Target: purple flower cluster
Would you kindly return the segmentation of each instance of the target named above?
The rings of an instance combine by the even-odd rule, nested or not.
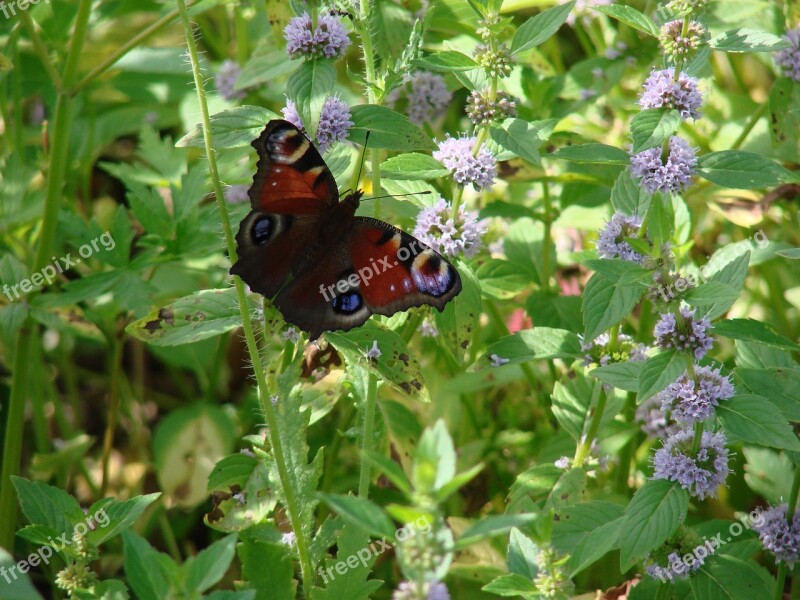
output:
[[[680,351],[693,352],[694,357],[698,360],[702,358],[713,345],[713,339],[707,331],[712,327],[708,317],[695,318],[696,309],[690,309],[686,307],[681,307],[680,312],[682,322],[679,323],[674,313],[662,313],[654,329],[655,344],[664,350],[675,349]]]
[[[761,524],[753,526],[759,537],[764,548],[773,554],[776,558],[776,563],[785,562],[791,568],[795,562],[800,561],[800,510],[795,511],[791,525],[787,520],[787,504],[783,504],[769,508],[761,514]]]
[[[442,163],[445,167],[451,171],[456,182],[462,185],[471,183],[477,192],[492,186],[497,173],[495,158],[491,151],[482,146],[478,151],[477,156],[473,154],[473,148],[476,142],[476,137],[468,137],[462,136],[455,138],[448,135],[446,139],[438,144],[438,150],[433,152],[433,157]]]
[[[617,338],[617,349],[609,349],[610,337],[609,333],[603,333],[590,342],[584,342],[581,337],[581,349],[584,354],[583,365],[587,366],[594,363],[604,366],[610,363],[627,361],[640,362],[646,360],[646,353],[647,347],[643,344],[634,342],[630,335],[620,333]]]
[[[312,31],[312,23],[310,15],[306,12],[302,15],[292,18],[284,29],[284,36],[287,42],[287,51],[292,58],[302,57],[311,58],[337,58],[342,56],[351,43],[346,30],[338,18],[329,14],[320,14],[317,18],[317,25]]]
[[[669,107],[678,111],[682,119],[697,119],[701,116],[699,110],[703,102],[703,97],[698,88],[697,79],[681,72],[676,82],[672,70],[667,69],[661,70],[654,69],[643,85],[644,91],[640,97],[639,104],[644,109],[651,109]]]
[[[720,369],[712,370],[709,366],[695,367],[695,378],[691,379],[686,372],[658,395],[663,413],[670,412],[673,419],[681,423],[692,423],[704,420],[714,415],[714,410],[721,400],[726,400],[734,396],[734,388],[727,376],[720,375]]]
[[[638,230],[642,223],[641,217],[635,216],[628,216],[620,212],[615,212],[604,228],[600,231],[596,246],[598,255],[602,258],[617,258],[641,264],[646,258],[632,249],[629,243],[624,241],[625,237],[633,238],[637,236]]]
[[[238,63],[232,60],[225,60],[220,67],[215,76],[215,86],[220,95],[226,100],[231,101],[241,100],[245,95],[244,91],[235,89],[236,82],[241,72]]]
[[[446,585],[438,581],[420,583],[413,581],[402,581],[392,595],[392,600],[417,600],[422,597],[428,600],[450,600],[450,596]]]
[[[641,180],[642,185],[649,194],[658,191],[665,193],[680,193],[691,184],[697,162],[696,151],[683,139],[677,136],[671,136],[668,145],[668,155],[664,159],[661,147],[650,148],[631,156],[630,170],[633,177]]]
[[[694,572],[700,569],[704,562],[704,557],[697,557],[690,563],[684,562],[680,552],[670,552],[667,557],[665,566],[654,562],[646,566],[646,573],[654,579],[665,579],[665,576],[672,580],[674,576],[680,579],[686,579]]]
[[[653,396],[637,407],[635,418],[636,422],[640,424],[641,430],[650,437],[656,439],[664,439],[676,433],[681,430],[680,426],[669,418],[667,414],[661,409],[661,399],[657,396]]]
[[[782,74],[796,81],[800,82],[800,26],[787,32],[782,38],[792,44],[792,47],[784,49],[778,52],[775,58],[776,63],[781,70]]]
[[[418,70],[412,77],[410,83],[411,90],[408,99],[408,116],[413,123],[420,124],[430,121],[444,111],[452,100],[452,94],[447,88],[443,79],[440,75]]]
[[[660,449],[656,451],[654,458],[654,478],[674,481],[678,483],[692,495],[701,500],[708,496],[715,497],[718,487],[724,484],[729,473],[728,460],[729,456],[725,444],[725,436],[720,433],[703,432],[699,451],[693,456],[692,449],[694,433],[690,428],[679,432],[667,438]]]
[[[418,213],[414,235],[427,245],[443,255],[456,256],[463,254],[466,258],[470,258],[478,252],[482,245],[481,238],[486,232],[487,228],[484,222],[478,220],[478,212],[467,210],[463,203],[459,206],[457,218],[453,219],[451,205],[440,197],[432,207],[424,208]]]
[[[329,96],[325,101],[321,110],[319,123],[317,129],[316,138],[320,152],[324,152],[335,142],[345,140],[349,134],[349,129],[354,123],[350,120],[351,116],[349,106],[336,96]],[[299,128],[305,130],[304,125],[293,101],[287,99],[286,106],[282,111],[284,118]]]

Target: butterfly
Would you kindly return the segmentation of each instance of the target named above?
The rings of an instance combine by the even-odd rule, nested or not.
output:
[[[325,331],[347,330],[360,326],[373,314],[389,316],[416,306],[431,305],[440,310],[462,290],[459,274],[453,265],[423,242],[387,223],[373,218],[354,216],[364,191],[356,190],[341,199],[334,177],[315,147],[300,129],[286,120],[271,120],[252,145],[258,153],[257,167],[249,193],[252,209],[241,223],[236,237],[238,258],[229,273],[237,275],[254,291],[271,300],[288,322],[307,332],[313,341]]]

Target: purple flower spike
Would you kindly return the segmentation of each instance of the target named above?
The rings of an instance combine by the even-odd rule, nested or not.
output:
[[[672,70],[665,69],[663,70],[653,70],[643,85],[644,91],[639,100],[639,104],[644,109],[651,109],[668,107],[675,109],[679,112],[682,119],[697,119],[701,116],[699,109],[704,101],[697,85],[697,79],[681,72],[676,82]]]
[[[683,139],[677,136],[672,136],[669,141],[667,158],[662,157],[662,148],[658,147],[645,150],[631,157],[630,171],[633,177],[640,180],[641,184],[648,193],[659,191],[669,194],[681,192],[691,185],[697,163],[696,151]]]
[[[725,446],[725,436],[720,433],[703,432],[699,451],[695,457],[692,453],[694,434],[693,430],[683,430],[667,438],[660,449],[656,451],[654,458],[654,478],[674,481],[678,483],[692,495],[701,500],[709,496],[715,497],[718,487],[724,484],[730,471],[728,465],[728,452]]]
[[[462,185],[471,183],[476,191],[490,188],[497,173],[494,155],[486,147],[481,147],[476,157],[473,153],[473,147],[476,141],[476,137],[463,137],[453,138],[448,135],[446,139],[438,144],[438,150],[433,152],[433,157],[443,163],[445,167],[451,171],[456,182]]]

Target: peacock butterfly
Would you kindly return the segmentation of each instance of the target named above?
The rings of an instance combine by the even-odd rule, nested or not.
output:
[[[447,302],[462,290],[458,271],[442,256],[414,237],[381,220],[354,216],[364,191],[358,190],[341,199],[333,175],[312,143],[296,126],[285,120],[271,120],[252,145],[258,152],[257,168],[249,194],[252,210],[242,221],[236,236],[238,259],[229,272],[240,276],[253,290],[272,300],[288,322],[309,333],[312,341],[325,331],[348,330],[363,324],[371,314],[389,315],[428,303],[441,311]]]

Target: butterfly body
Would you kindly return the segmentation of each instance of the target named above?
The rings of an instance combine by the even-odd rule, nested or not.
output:
[[[308,332],[312,340],[326,330],[347,330],[362,324],[373,314],[389,315],[416,306],[430,304],[441,310],[448,301],[461,291],[461,282],[456,269],[440,255],[418,240],[387,223],[355,214],[363,191],[353,192],[340,201],[335,180],[316,149],[300,130],[286,120],[272,120],[254,143],[259,159],[250,194],[252,210],[242,221],[236,237],[238,258],[230,273],[238,275],[255,291],[272,300],[288,322]]]

